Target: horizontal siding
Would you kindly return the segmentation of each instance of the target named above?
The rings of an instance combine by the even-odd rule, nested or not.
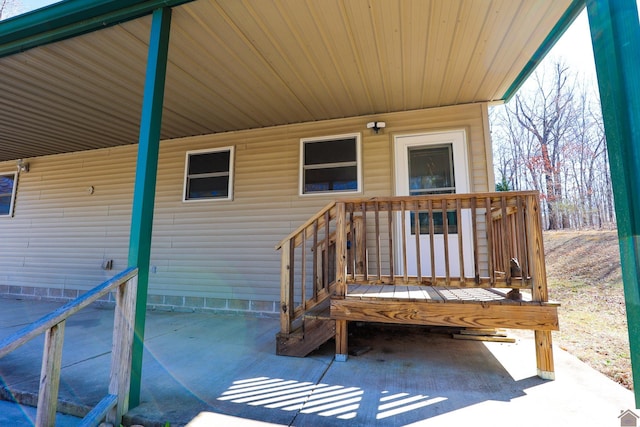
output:
[[[373,117],[361,117],[163,141],[160,150],[150,281],[150,294],[269,301],[279,301],[280,254],[273,248],[279,241],[334,198],[325,196],[298,196],[300,138],[359,132],[362,136],[363,193],[355,197],[393,196],[393,135],[456,128],[466,128],[474,191],[488,190],[483,104],[470,105],[375,116],[376,120],[388,122],[385,131],[377,135],[364,128]],[[87,290],[126,267],[130,217],[137,145],[30,159],[31,172],[20,175],[14,218],[0,218],[0,285]],[[182,202],[186,151],[217,148],[235,146],[234,200],[191,203]],[[114,259],[114,271],[102,271],[102,262]],[[14,165],[0,162],[0,169],[11,169]]]

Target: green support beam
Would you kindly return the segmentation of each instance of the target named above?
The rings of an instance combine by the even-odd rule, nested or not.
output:
[[[503,96],[504,103],[507,103],[517,92],[535,70],[564,33],[570,26],[584,8],[585,0],[574,0],[567,10],[560,19],[528,62],[512,84],[507,90]]]
[[[0,22],[0,57],[7,56],[39,46],[77,36],[151,14],[155,9],[173,7],[192,1],[192,0],[65,0]]]
[[[138,406],[140,401],[141,377],[149,270],[153,219],[162,113],[171,19],[171,8],[164,8],[153,11],[141,120],[137,163],[132,212],[129,252],[128,262],[130,266],[137,266],[139,270],[135,321],[130,394],[130,407]]]
[[[616,210],[622,267],[635,395],[636,408],[640,408],[640,80],[637,75],[640,68],[640,28],[636,0],[587,0],[587,6],[608,149]]]

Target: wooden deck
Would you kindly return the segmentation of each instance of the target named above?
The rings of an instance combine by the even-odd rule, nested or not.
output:
[[[348,340],[347,323],[353,321],[482,328],[529,329],[535,331],[538,374],[543,378],[554,378],[551,331],[558,330],[557,304],[548,300],[538,192],[502,192],[497,193],[459,194],[343,200],[330,203],[276,246],[281,252],[281,330],[277,338],[277,354],[303,356],[317,347],[318,342],[336,334],[336,360],[346,360]],[[323,309],[330,299],[330,316],[313,314],[319,309]],[[521,299],[507,297],[521,290]]]

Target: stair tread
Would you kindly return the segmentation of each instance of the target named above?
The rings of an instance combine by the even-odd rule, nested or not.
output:
[[[335,336],[335,321],[325,319],[305,317],[304,326],[288,334],[278,334],[276,341],[276,350],[277,354],[291,356],[304,357],[324,343]]]

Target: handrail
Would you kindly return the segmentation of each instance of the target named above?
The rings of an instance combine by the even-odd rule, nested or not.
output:
[[[294,238],[307,228],[314,222],[320,219],[329,211],[335,206],[336,202],[334,201],[328,204],[312,217],[283,239],[275,246],[275,250],[279,250],[290,240]]]
[[[388,196],[363,198],[341,199],[338,201],[346,204],[355,203],[383,201],[399,202],[404,200],[427,199],[447,200],[466,199],[474,198],[478,199],[483,198],[498,198],[504,196],[539,196],[539,192],[535,190],[521,190],[519,191],[487,192],[469,193],[463,193],[441,194],[433,195],[411,196]]]
[[[5,356],[37,336],[76,313],[97,300],[111,291],[117,286],[126,281],[137,274],[137,268],[129,268],[111,278],[95,288],[46,315],[0,341],[0,358]]]
[[[57,403],[65,323],[68,318],[110,292],[116,290],[116,300],[109,393],[83,421],[82,426],[96,426],[106,417],[109,423],[119,425],[122,415],[127,411],[130,370],[130,356],[133,337],[133,320],[135,313],[135,301],[138,267],[130,267],[77,298],[0,341],[0,359],[41,334],[45,333],[45,341],[42,364],[36,421],[36,426],[54,426]]]

